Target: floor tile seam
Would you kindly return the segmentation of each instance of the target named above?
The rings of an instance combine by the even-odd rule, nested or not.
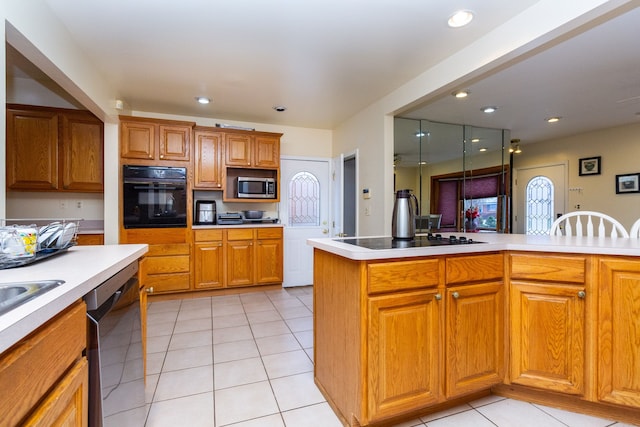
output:
[[[475,410],[476,409],[472,407],[468,407],[470,408],[458,412],[446,415],[444,415],[440,417],[427,420],[424,420],[422,416],[419,418],[422,423],[428,426],[428,423],[448,418],[449,417],[472,411],[480,412]],[[432,415],[434,414],[429,414]]]
[[[537,406],[535,403],[531,402],[529,402],[531,406],[532,406],[546,415],[557,421],[561,424],[568,427],[572,427],[571,425],[566,423],[558,418],[552,414],[546,411],[541,407]]]
[[[191,366],[177,369],[164,371],[164,366],[166,363],[166,357],[163,362],[163,366],[160,372],[159,373],[160,375],[164,374],[173,373],[177,373],[181,371],[184,371],[192,369],[206,367],[210,365],[213,371],[213,368],[214,364],[209,364],[209,363],[201,365]]]
[[[158,403],[171,401],[172,400],[188,398],[215,392],[215,390],[211,389],[213,390],[202,391],[195,393],[188,394],[179,396],[176,396],[164,399],[159,400],[155,400],[155,398],[151,403],[151,405]],[[214,404],[215,402],[215,395],[214,397]]]
[[[493,425],[497,427],[499,427],[499,425],[494,422],[487,416],[481,412],[477,409],[476,408],[472,408],[472,409],[483,417]],[[485,407],[490,405],[484,405],[481,407]]]
[[[500,399],[485,403],[480,405],[475,406],[473,405],[474,401],[466,403],[472,408],[475,409],[491,405],[496,403],[501,402],[505,400],[508,400],[508,398],[500,396],[499,395]],[[498,396],[496,395],[491,395],[494,396]]]

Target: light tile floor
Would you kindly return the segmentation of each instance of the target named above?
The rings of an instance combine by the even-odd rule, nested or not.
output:
[[[147,408],[124,414],[117,425],[137,427],[215,426],[254,427],[341,427],[339,421],[313,382],[312,287],[303,287],[236,295],[153,302],[148,308],[148,353]],[[397,427],[489,427],[493,426],[504,427],[582,427],[629,426],[621,423],[499,397],[492,396],[405,423]]]

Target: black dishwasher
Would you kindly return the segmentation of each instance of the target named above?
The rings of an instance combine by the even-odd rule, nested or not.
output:
[[[138,264],[136,260],[83,297],[87,305],[88,331],[87,356],[89,363],[89,427],[97,427],[118,425],[117,419],[127,411],[145,407],[143,363],[138,282],[137,278]]]

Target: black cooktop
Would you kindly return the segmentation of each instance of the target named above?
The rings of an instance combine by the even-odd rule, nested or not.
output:
[[[482,243],[463,236],[459,237],[454,236],[444,237],[439,234],[430,234],[426,236],[417,236],[412,240],[394,239],[391,237],[383,237],[336,239],[335,240],[341,242],[346,243],[365,248],[382,250],[383,249],[408,248],[412,248],[449,245],[460,245]]]

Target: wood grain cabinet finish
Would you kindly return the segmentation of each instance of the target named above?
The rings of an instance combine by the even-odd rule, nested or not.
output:
[[[225,164],[228,166],[248,168],[255,168],[274,169],[279,167],[280,151],[280,136],[226,133],[225,138]]]
[[[598,399],[604,402],[640,408],[640,260],[629,258],[605,258],[599,259],[599,298],[598,321]]]
[[[260,228],[256,229],[256,244],[255,249],[256,263],[255,280],[256,284],[275,284],[282,283],[283,279],[283,229],[279,227],[275,228]]]
[[[225,286],[224,277],[224,261],[223,234],[223,230],[198,230],[194,232],[194,287],[197,289],[210,289],[221,288]]]
[[[171,165],[175,162],[180,165],[191,160],[191,136],[194,122],[173,121],[125,116],[120,116],[120,155],[123,163],[129,163],[133,160],[142,165]]]
[[[77,234],[77,245],[104,245],[104,234]]]
[[[518,384],[575,395],[583,395],[585,390],[585,340],[586,326],[585,308],[587,265],[586,256],[541,255],[515,254],[511,256],[511,295],[510,302],[511,332],[511,382]],[[564,268],[568,276],[561,274]]]
[[[255,272],[255,266],[254,262],[255,258],[255,244],[254,229],[246,228],[248,229],[230,229],[226,230],[227,235],[226,252],[227,279],[226,283],[228,287],[247,286],[254,284]]]
[[[86,426],[88,422],[88,377],[87,360],[83,355],[86,345],[86,309],[83,302],[79,301],[4,353],[0,357],[0,427],[21,425],[36,426]]]
[[[104,158],[103,149],[103,123],[89,112],[40,107],[16,106],[8,106],[7,111],[7,188],[11,190],[93,192],[103,192],[103,173]]]
[[[194,188],[203,189],[214,189],[221,190],[223,181],[222,160],[222,150],[224,146],[224,133],[195,128],[194,135],[194,152],[195,156],[194,163]]]

